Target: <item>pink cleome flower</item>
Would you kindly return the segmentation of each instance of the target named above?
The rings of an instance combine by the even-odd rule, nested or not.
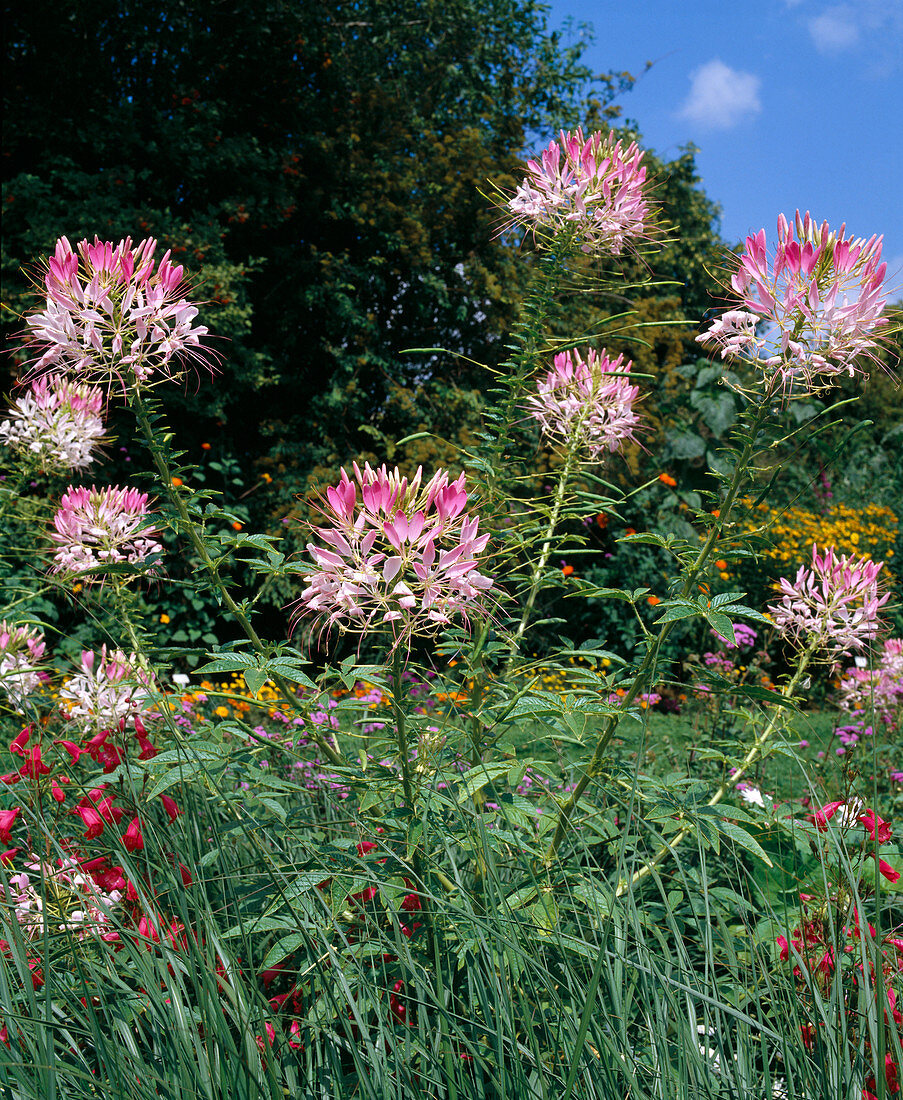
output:
[[[327,490],[324,512],[331,524],[314,529],[325,546],[307,545],[315,564],[299,602],[298,614],[313,614],[325,627],[364,633],[375,625],[389,624],[396,639],[411,633],[429,633],[449,622],[453,615],[484,610],[485,595],[494,582],[477,571],[490,536],[478,534],[479,518],[466,514],[467,494],[464,475],[451,482],[447,472],[440,470],[423,486],[421,468],[410,481],[396,470],[390,474],[384,465],[375,471],[368,464],[361,470],[355,462],[353,481],[343,469],[340,484]]]
[[[37,938],[49,932],[70,932],[80,939],[112,933],[111,915],[124,898],[119,890],[105,891],[85,871],[79,858],[68,856],[51,862],[32,855],[19,872],[10,873],[5,891],[0,886],[0,894],[20,925],[26,938]]]
[[[634,432],[641,420],[632,408],[640,390],[625,377],[633,365],[621,355],[612,361],[604,349],[599,354],[590,348],[581,354],[569,350],[555,356],[553,369],[538,381],[536,394],[527,400],[527,410],[540,424],[544,435],[551,440],[571,441],[577,434],[591,460],[601,461],[606,453],[614,453],[626,440],[635,440]]]
[[[784,637],[800,646],[807,646],[811,643],[835,656],[857,649],[861,649],[876,636],[879,628],[878,611],[889,598],[889,592],[879,596],[878,577],[883,565],[864,558],[836,556],[833,548],[827,548],[821,556],[814,544],[811,568],[801,567],[794,582],[782,577],[779,582],[782,601],[769,607],[776,628]]]
[[[159,532],[148,520],[148,495],[135,490],[111,486],[102,489],[70,486],[61,499],[61,506],[55,515],[50,538],[59,545],[54,554],[53,572],[75,574],[87,573],[102,566],[125,562],[136,564],[163,550],[161,544],[151,537]]]
[[[903,639],[893,638],[886,640],[874,668],[848,668],[841,679],[838,702],[839,707],[861,722],[872,712],[887,725],[892,724],[897,707],[903,706]]]
[[[103,730],[115,727],[121,723],[154,717],[150,710],[154,704],[153,694],[155,686],[150,675],[137,667],[134,656],[128,656],[117,650],[108,652],[103,645],[98,655],[93,651],[83,651],[80,670],[65,682],[60,691],[60,702],[65,715],[86,730]]]
[[[696,340],[720,350],[721,358],[748,356],[762,369],[771,391],[787,391],[797,382],[807,391],[828,384],[839,374],[855,375],[857,357],[869,354],[878,342],[886,298],[883,287],[887,264],[881,262],[882,238],[846,239],[844,224],[835,232],[798,211],[793,226],[780,214],[777,225],[778,241],[773,260],[768,257],[765,229],[748,238],[730,283],[738,300]]]
[[[3,621],[0,625],[0,687],[17,707],[41,685],[42,677],[37,667],[44,655],[46,648],[43,632],[39,628],[25,625],[16,625]]]
[[[513,223],[535,228],[545,228],[554,233],[570,229],[584,252],[609,251],[617,256],[631,240],[646,236],[650,206],[645,193],[646,170],[642,163],[643,153],[635,143],[626,146],[611,133],[606,135],[598,130],[585,140],[582,129],[578,128],[575,133],[560,131],[560,143],[553,140],[538,158],[527,161],[528,174],[508,204]]]
[[[100,388],[74,384],[61,375],[49,375],[36,380],[24,396],[15,400],[8,412],[8,418],[0,423],[0,441],[20,457],[38,463],[43,470],[51,472],[84,468],[92,463],[94,449],[103,441],[104,427],[100,414],[103,407],[103,394]]]
[[[66,237],[60,238],[45,274],[46,310],[27,317],[26,341],[40,353],[33,370],[40,372],[61,364],[78,378],[109,385],[115,377],[123,385],[130,374],[138,384],[147,384],[155,373],[165,378],[177,373],[176,366],[186,356],[203,363],[209,360],[209,352],[199,342],[208,329],[193,324],[199,310],[184,297],[183,267],[173,265],[168,250],[155,270],[155,239],[144,239],[134,248],[129,237],[117,243],[82,240],[75,252]]]

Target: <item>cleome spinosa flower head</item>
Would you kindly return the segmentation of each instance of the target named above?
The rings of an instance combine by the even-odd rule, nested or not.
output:
[[[107,651],[105,644],[97,654],[91,650],[83,651],[79,671],[65,682],[60,691],[61,706],[67,717],[77,723],[86,731],[113,728],[125,722],[152,717],[154,684],[150,675],[138,667],[135,657],[118,650]]]
[[[18,706],[41,685],[42,677],[37,667],[45,654],[46,648],[43,631],[39,628],[23,624],[13,624],[3,620],[0,624],[0,687],[14,705]]]
[[[560,131],[560,141],[551,141],[538,158],[527,160],[527,175],[507,205],[513,225],[522,225],[533,230],[544,229],[554,234],[567,230],[572,232],[582,251],[588,253],[606,251],[619,256],[631,241],[646,237],[650,208],[646,193],[646,169],[642,162],[644,154],[634,142],[626,145],[611,133],[595,132],[587,139],[579,127],[574,133]]]
[[[361,633],[386,625],[397,642],[407,635],[432,633],[455,617],[483,611],[492,580],[478,572],[490,535],[479,533],[479,519],[465,512],[468,499],[464,474],[452,481],[446,471],[440,470],[424,485],[420,468],[411,480],[382,466],[375,470],[366,463],[362,470],[355,462],[351,479],[343,468],[340,484],[327,490],[323,511],[328,523],[314,529],[322,545],[307,544],[314,563],[296,610],[296,617],[312,615],[327,629],[337,625],[340,630]]]
[[[640,390],[626,378],[633,364],[621,355],[612,361],[604,349],[599,354],[590,348],[583,352],[566,351],[555,356],[552,370],[539,379],[535,394],[527,400],[527,410],[540,424],[543,435],[552,442],[571,441],[576,435],[585,452],[592,461],[601,461],[607,453],[613,453],[629,440],[635,440],[634,431],[641,421],[632,408]]]
[[[101,489],[69,486],[54,517],[50,538],[57,544],[52,572],[68,574],[88,573],[99,567],[121,563],[139,564],[151,555],[162,551],[161,545],[154,537],[159,531],[149,519],[148,495],[133,489],[108,486]]]
[[[61,368],[79,380],[109,386],[115,379],[124,390],[131,383],[143,386],[179,374],[185,357],[209,365],[210,353],[200,342],[208,329],[194,323],[199,309],[185,298],[184,267],[172,263],[168,250],[157,265],[154,256],[157,241],[148,237],[133,247],[130,237],[118,243],[82,240],[74,251],[66,237],[59,238],[54,254],[48,258],[44,280],[46,295],[44,311],[26,317],[25,341],[38,354],[31,373]]]
[[[783,637],[800,648],[816,647],[835,657],[853,650],[861,650],[877,635],[880,626],[878,612],[889,597],[889,593],[879,594],[878,576],[884,564],[864,558],[837,556],[832,547],[819,554],[817,545],[813,545],[812,567],[801,566],[794,582],[782,577],[778,586],[782,597],[780,602],[769,606],[774,625]]]
[[[104,426],[101,416],[104,400],[101,388],[77,384],[60,375],[53,374],[35,379],[27,393],[14,400],[5,420],[0,423],[0,441],[24,461],[37,466],[45,472],[59,472],[85,468],[93,461],[95,449],[104,441]]]
[[[837,232],[798,211],[792,224],[781,214],[778,219],[775,255],[770,258],[764,229],[748,237],[730,281],[734,299],[729,309],[695,340],[720,351],[721,358],[748,357],[763,373],[769,393],[790,393],[794,388],[807,392],[830,384],[839,374],[855,375],[858,358],[874,352],[884,323],[886,263],[881,262],[882,238],[873,236],[869,240],[846,238],[844,224]]]

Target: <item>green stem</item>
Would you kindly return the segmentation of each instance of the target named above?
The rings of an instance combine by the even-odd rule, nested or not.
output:
[[[416,813],[416,794],[411,772],[407,740],[407,715],[405,707],[405,693],[403,677],[404,663],[400,645],[396,645],[392,655],[393,673],[392,706],[406,814],[409,827],[414,822]],[[423,874],[423,866],[420,853],[420,845],[419,840],[411,853],[411,863],[417,888],[421,892],[422,916],[427,920],[427,896]]]
[[[190,543],[213,582],[220,599],[244,633],[259,656],[267,658],[270,654],[243,609],[234,600],[221,578],[216,564],[211,557],[183,499],[172,482],[172,474],[165,439],[162,443],[155,435],[145,402],[137,390],[133,390],[130,399],[138,423],[165,492],[177,515],[180,532]],[[335,766],[344,767],[347,763],[334,746],[314,728],[309,728],[309,734],[319,748]],[[295,693],[290,684],[280,674],[271,674],[287,705],[293,710],[297,710]]]
[[[566,236],[554,241],[547,251],[540,256],[534,284],[524,300],[520,318],[510,334],[513,344],[511,357],[500,367],[501,398],[492,412],[492,427],[482,469],[485,489],[489,502],[499,506],[507,497],[505,490],[510,480],[509,471],[511,464],[505,458],[512,441],[512,426],[519,421],[518,406],[522,399],[526,383],[535,370],[545,343],[545,335],[550,310],[559,281],[562,264],[573,250],[572,240]]]
[[[20,469],[18,475],[8,485],[4,482],[0,496],[0,520],[13,509],[22,489],[31,478],[30,471]]]
[[[404,705],[403,669],[404,665],[400,646],[396,646],[393,653],[393,678],[392,709],[395,726],[405,805],[409,817],[413,818],[415,811],[415,800],[408,756],[406,711]]]
[[[519,624],[511,641],[505,671],[506,676],[510,671],[512,663],[518,652],[521,640],[526,631],[550,554],[553,538],[565,499],[570,476],[578,460],[578,454],[582,440],[580,436],[580,425],[578,423],[570,441],[564,465],[561,471],[540,554],[534,566],[531,579],[531,585]]]
[[[784,707],[778,707],[765,727],[753,743],[736,772],[724,780],[706,805],[713,808],[739,783],[762,754],[766,744],[775,732],[784,724]],[[621,897],[633,886],[649,875],[668,855],[674,852],[679,845],[693,830],[693,826],[684,826],[666,843],[629,879],[618,884],[615,897]],[[816,651],[811,648],[804,652],[793,677],[781,692],[782,697],[790,701]]]
[[[758,432],[769,411],[764,403],[756,409],[745,445],[739,456],[732,479],[715,523],[687,573],[679,598],[689,597],[727,523],[741,487],[747,475],[747,467],[756,448]],[[605,751],[617,728],[622,715],[616,714],[609,717],[598,739],[592,759],[567,800],[559,806],[557,826],[545,858],[547,863],[554,860],[574,811],[588,785],[601,769]],[[626,694],[619,705],[619,711],[625,712],[645,686],[650,673],[656,664],[663,645],[675,625],[673,621],[662,625],[656,638],[648,645],[643,659]]]

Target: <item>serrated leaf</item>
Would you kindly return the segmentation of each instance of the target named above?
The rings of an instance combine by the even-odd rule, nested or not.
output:
[[[297,663],[287,658],[278,658],[268,663],[266,668],[271,671],[294,683],[299,683],[306,687],[316,690],[316,685],[305,672],[300,669]]]
[[[711,610],[705,611],[705,617],[714,630],[731,644],[736,644],[732,621],[727,615]]]
[[[739,591],[734,592],[720,593],[715,595],[711,601],[712,608],[719,609],[728,604],[732,604],[746,596],[746,592]]]
[[[303,933],[296,932],[283,937],[274,944],[268,951],[260,970],[266,970],[281,962],[306,943],[309,937]]]
[[[474,793],[507,773],[510,767],[510,763],[497,763],[480,765],[461,776],[463,783],[458,795],[458,801],[461,805]]]
[[[717,825],[718,830],[765,862],[768,867],[773,867],[773,863],[756,839],[734,822],[726,818],[719,818]]]
[[[224,939],[238,938],[245,935],[275,931],[290,931],[292,926],[286,923],[284,919],[262,915],[256,918],[249,918],[227,930],[223,935]]]
[[[146,797],[150,799],[158,796],[173,786],[182,782],[200,769],[197,766],[192,769],[178,768],[173,769],[159,779],[151,788]]]
[[[253,667],[257,664],[255,655],[247,653],[231,653],[216,657],[206,665],[196,670],[197,675],[202,675],[215,672],[231,672]]]
[[[681,602],[679,603],[671,604],[665,608],[664,612],[656,621],[656,625],[660,625],[668,622],[676,621],[690,617],[696,616],[702,613],[699,607],[690,603]]]
[[[269,677],[266,671],[259,668],[246,668],[243,672],[243,677],[247,685],[253,696],[256,696],[267,681]]]

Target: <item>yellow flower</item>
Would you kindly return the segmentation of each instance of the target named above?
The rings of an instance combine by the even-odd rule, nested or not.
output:
[[[160,615],[159,621],[163,624],[169,624],[171,620],[169,615],[164,613]]]

